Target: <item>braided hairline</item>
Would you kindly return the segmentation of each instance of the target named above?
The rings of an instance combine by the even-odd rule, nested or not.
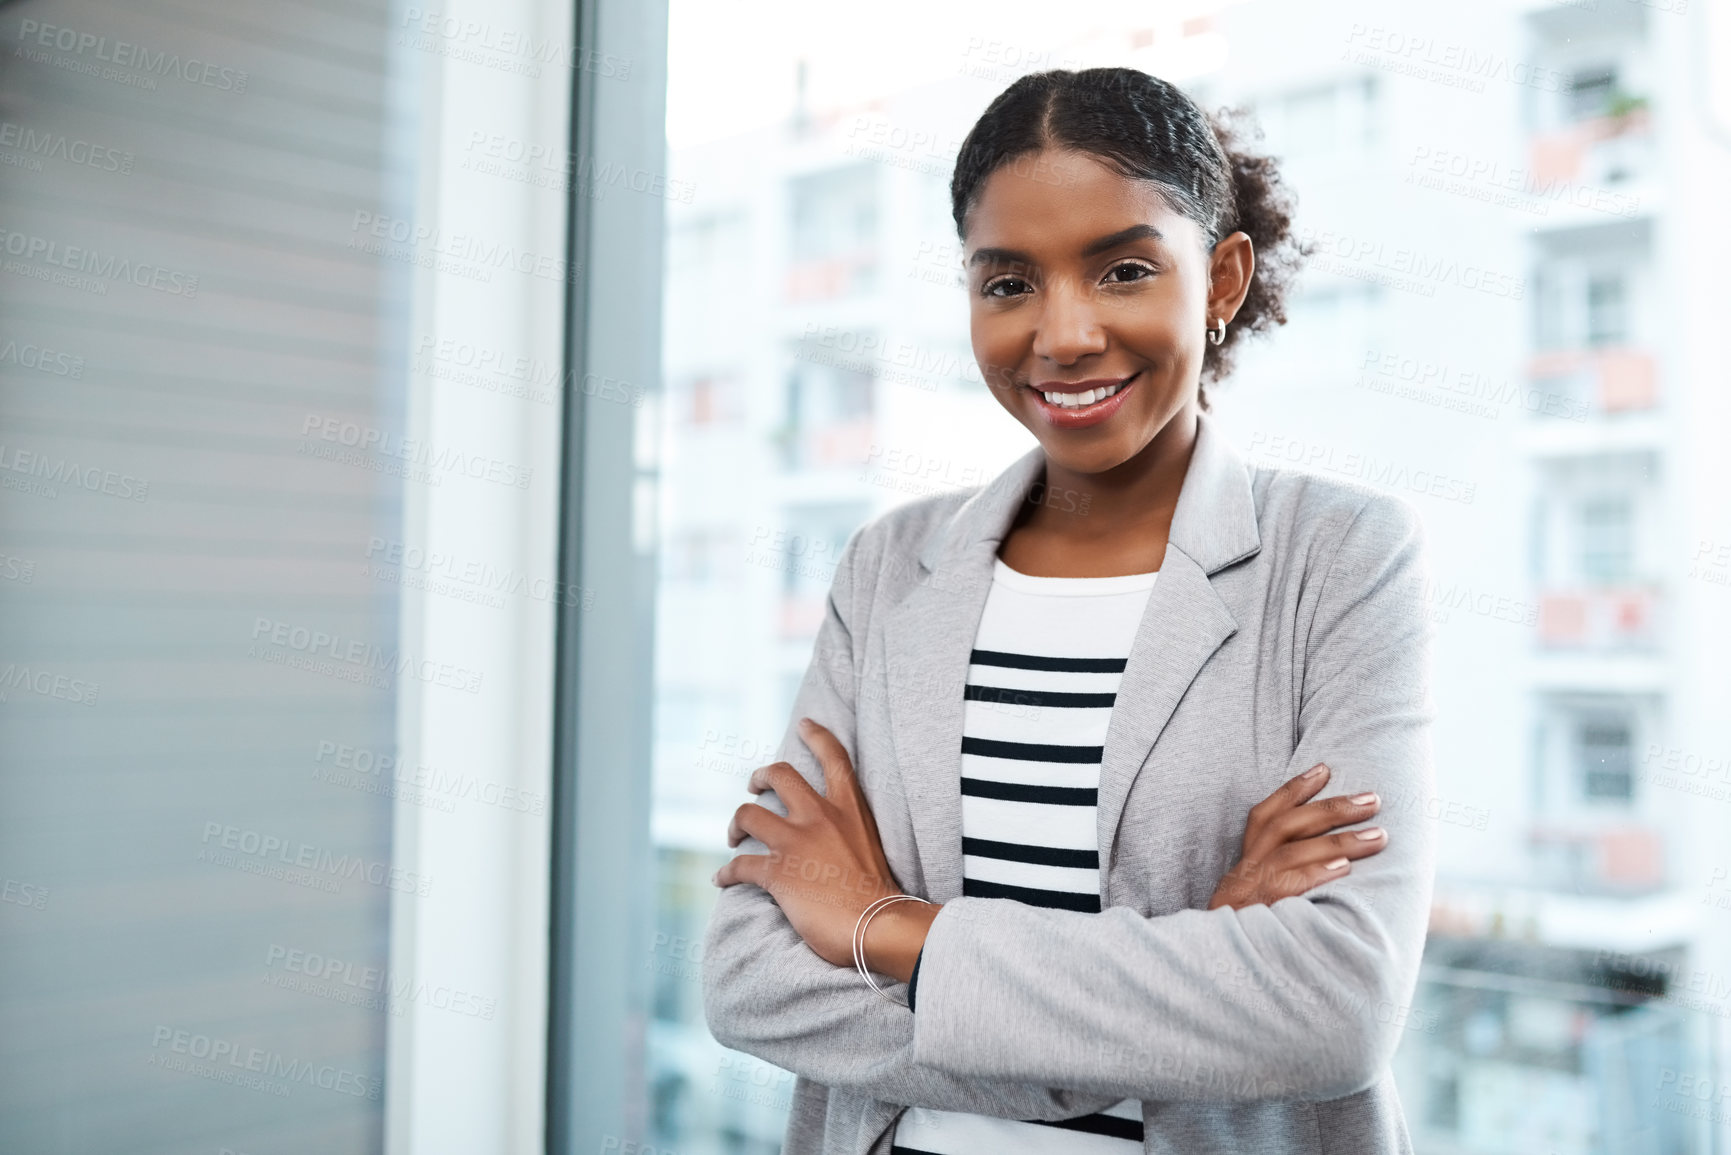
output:
[[[1040,149],[1081,146],[1105,159],[1128,178],[1154,180],[1174,211],[1193,220],[1207,235],[1210,248],[1233,229],[1235,210],[1230,161],[1207,116],[1181,90],[1159,78],[1129,69],[1101,68],[1075,72],[1056,70],[1023,76],[995,99],[962,144],[952,182],[952,210],[959,236],[984,178],[1019,154]],[[1180,160],[1181,173],[1151,172],[1108,143],[1112,135],[1142,135],[1146,132],[1147,153]],[[1003,119],[1013,114],[1010,107],[1031,98],[1039,102],[1031,118],[1039,122],[1032,139],[1021,139],[1019,147],[994,149],[991,138],[1006,135]],[[1110,132],[1101,124],[1093,141],[1072,141],[1057,127],[1061,119],[1087,119],[1090,115],[1113,119]],[[1116,89],[1143,123],[1123,123],[1119,107],[1105,102]]]

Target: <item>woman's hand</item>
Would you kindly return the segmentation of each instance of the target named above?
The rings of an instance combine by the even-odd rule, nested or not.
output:
[[[1237,909],[1301,895],[1323,882],[1341,877],[1350,872],[1350,861],[1380,852],[1387,843],[1386,831],[1376,827],[1331,834],[1332,830],[1371,818],[1381,806],[1374,792],[1310,801],[1325,785],[1332,771],[1321,763],[1287,782],[1249,811],[1240,860],[1219,883],[1207,909],[1226,907]]]
[[[736,855],[717,872],[714,880],[719,887],[750,882],[771,893],[790,923],[816,954],[835,965],[853,967],[852,935],[860,914],[874,899],[901,892],[884,855],[878,830],[845,748],[828,730],[807,718],[800,721],[800,734],[824,770],[824,793],[820,795],[792,765],[782,761],[755,770],[747,786],[754,795],[773,790],[789,813],[785,818],[756,803],[741,804],[729,825],[728,843],[735,847],[749,835],[769,847],[769,855]],[[872,920],[868,934],[873,943],[885,942],[879,925],[892,923],[889,912],[907,910],[920,904],[896,903]],[[872,969],[904,979],[900,965],[886,969],[874,965]],[[904,918],[893,920],[898,927],[910,921]]]

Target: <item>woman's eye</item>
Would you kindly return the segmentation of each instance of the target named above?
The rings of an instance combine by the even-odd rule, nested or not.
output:
[[[993,279],[985,283],[982,287],[982,295],[989,296],[1005,297],[1019,295],[1027,291],[1029,287],[1027,282],[1021,278],[1005,276]]]
[[[1148,266],[1133,262],[1126,262],[1113,266],[1107,274],[1107,281],[1113,283],[1129,283],[1154,275],[1154,270]]]

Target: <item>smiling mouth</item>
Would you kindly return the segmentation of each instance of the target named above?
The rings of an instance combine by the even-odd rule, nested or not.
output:
[[[1041,396],[1051,405],[1065,409],[1080,409],[1115,395],[1127,386],[1128,379],[1118,383],[1079,392],[1042,391]]]

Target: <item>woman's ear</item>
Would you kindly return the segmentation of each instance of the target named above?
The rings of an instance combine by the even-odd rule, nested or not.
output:
[[[1231,323],[1248,293],[1255,266],[1254,247],[1248,234],[1238,230],[1217,242],[1209,257],[1210,265],[1207,316],[1211,324],[1216,317]]]

